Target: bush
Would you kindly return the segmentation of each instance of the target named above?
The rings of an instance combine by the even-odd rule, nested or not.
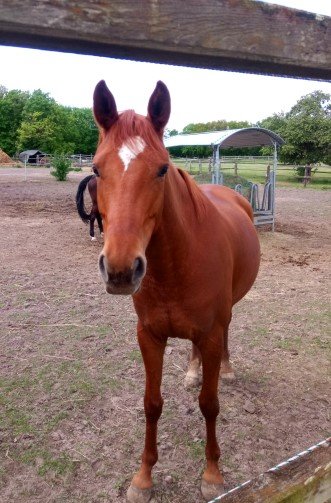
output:
[[[65,154],[56,154],[53,159],[52,163],[52,167],[53,169],[50,173],[59,181],[66,181],[68,173],[69,173],[71,166],[71,162]]]

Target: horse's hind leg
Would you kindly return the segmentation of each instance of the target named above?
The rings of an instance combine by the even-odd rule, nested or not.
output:
[[[228,338],[228,328],[224,330],[223,339],[223,348],[221,364],[221,369],[220,371],[222,380],[223,379],[230,380],[234,380],[232,379],[236,378],[229,360]]]
[[[190,356],[190,360],[188,370],[186,374],[184,384],[186,388],[198,387],[201,381],[200,378],[201,354],[200,351],[194,343],[192,343],[192,351]]]

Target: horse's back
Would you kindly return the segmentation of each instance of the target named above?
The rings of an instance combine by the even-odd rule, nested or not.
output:
[[[232,189],[224,186],[207,184],[200,186],[202,191],[218,210],[219,232],[225,235],[233,257],[233,303],[235,303],[243,297],[253,284],[258,272],[260,260],[260,248],[259,241],[253,221],[253,211],[249,202],[241,195]],[[214,232],[217,232],[215,224]]]
[[[207,197],[217,208],[221,213],[223,209],[227,208],[227,211],[233,212],[237,215],[237,210],[239,209],[244,211],[253,223],[253,211],[251,206],[247,199],[246,199],[237,192],[225,186],[210,184],[200,185],[201,189]]]

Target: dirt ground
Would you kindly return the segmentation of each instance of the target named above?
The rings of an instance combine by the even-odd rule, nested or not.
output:
[[[123,502],[132,475],[138,466],[143,442],[144,424],[143,401],[144,371],[135,336],[136,317],[130,298],[110,296],[105,292],[97,271],[97,259],[103,242],[90,243],[87,227],[78,219],[73,198],[79,181],[86,174],[72,173],[68,182],[55,182],[45,169],[30,169],[25,183],[23,169],[2,169],[0,173],[1,227],[0,254],[1,280],[0,361],[0,450],[0,498],[3,503],[69,503]],[[237,379],[221,384],[218,429],[226,485],[229,489],[329,436],[330,387],[328,352],[328,281],[330,258],[330,192],[307,189],[278,189],[276,233],[259,231],[262,249],[262,265],[255,286],[235,308],[230,337],[230,348]],[[164,409],[159,428],[159,460],[154,471],[158,502],[201,502],[200,478],[204,463],[205,426],[197,402],[198,390],[186,391],[183,384],[189,348],[185,341],[170,340],[166,352],[163,387]]]

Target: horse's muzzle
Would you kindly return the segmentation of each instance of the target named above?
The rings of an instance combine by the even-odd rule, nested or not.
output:
[[[142,280],[146,272],[146,260],[142,257],[136,257],[133,262],[132,266],[121,270],[118,270],[109,263],[105,255],[101,254],[99,258],[99,267],[101,275],[106,285],[106,291],[111,294],[120,295],[132,295],[138,291]]]

